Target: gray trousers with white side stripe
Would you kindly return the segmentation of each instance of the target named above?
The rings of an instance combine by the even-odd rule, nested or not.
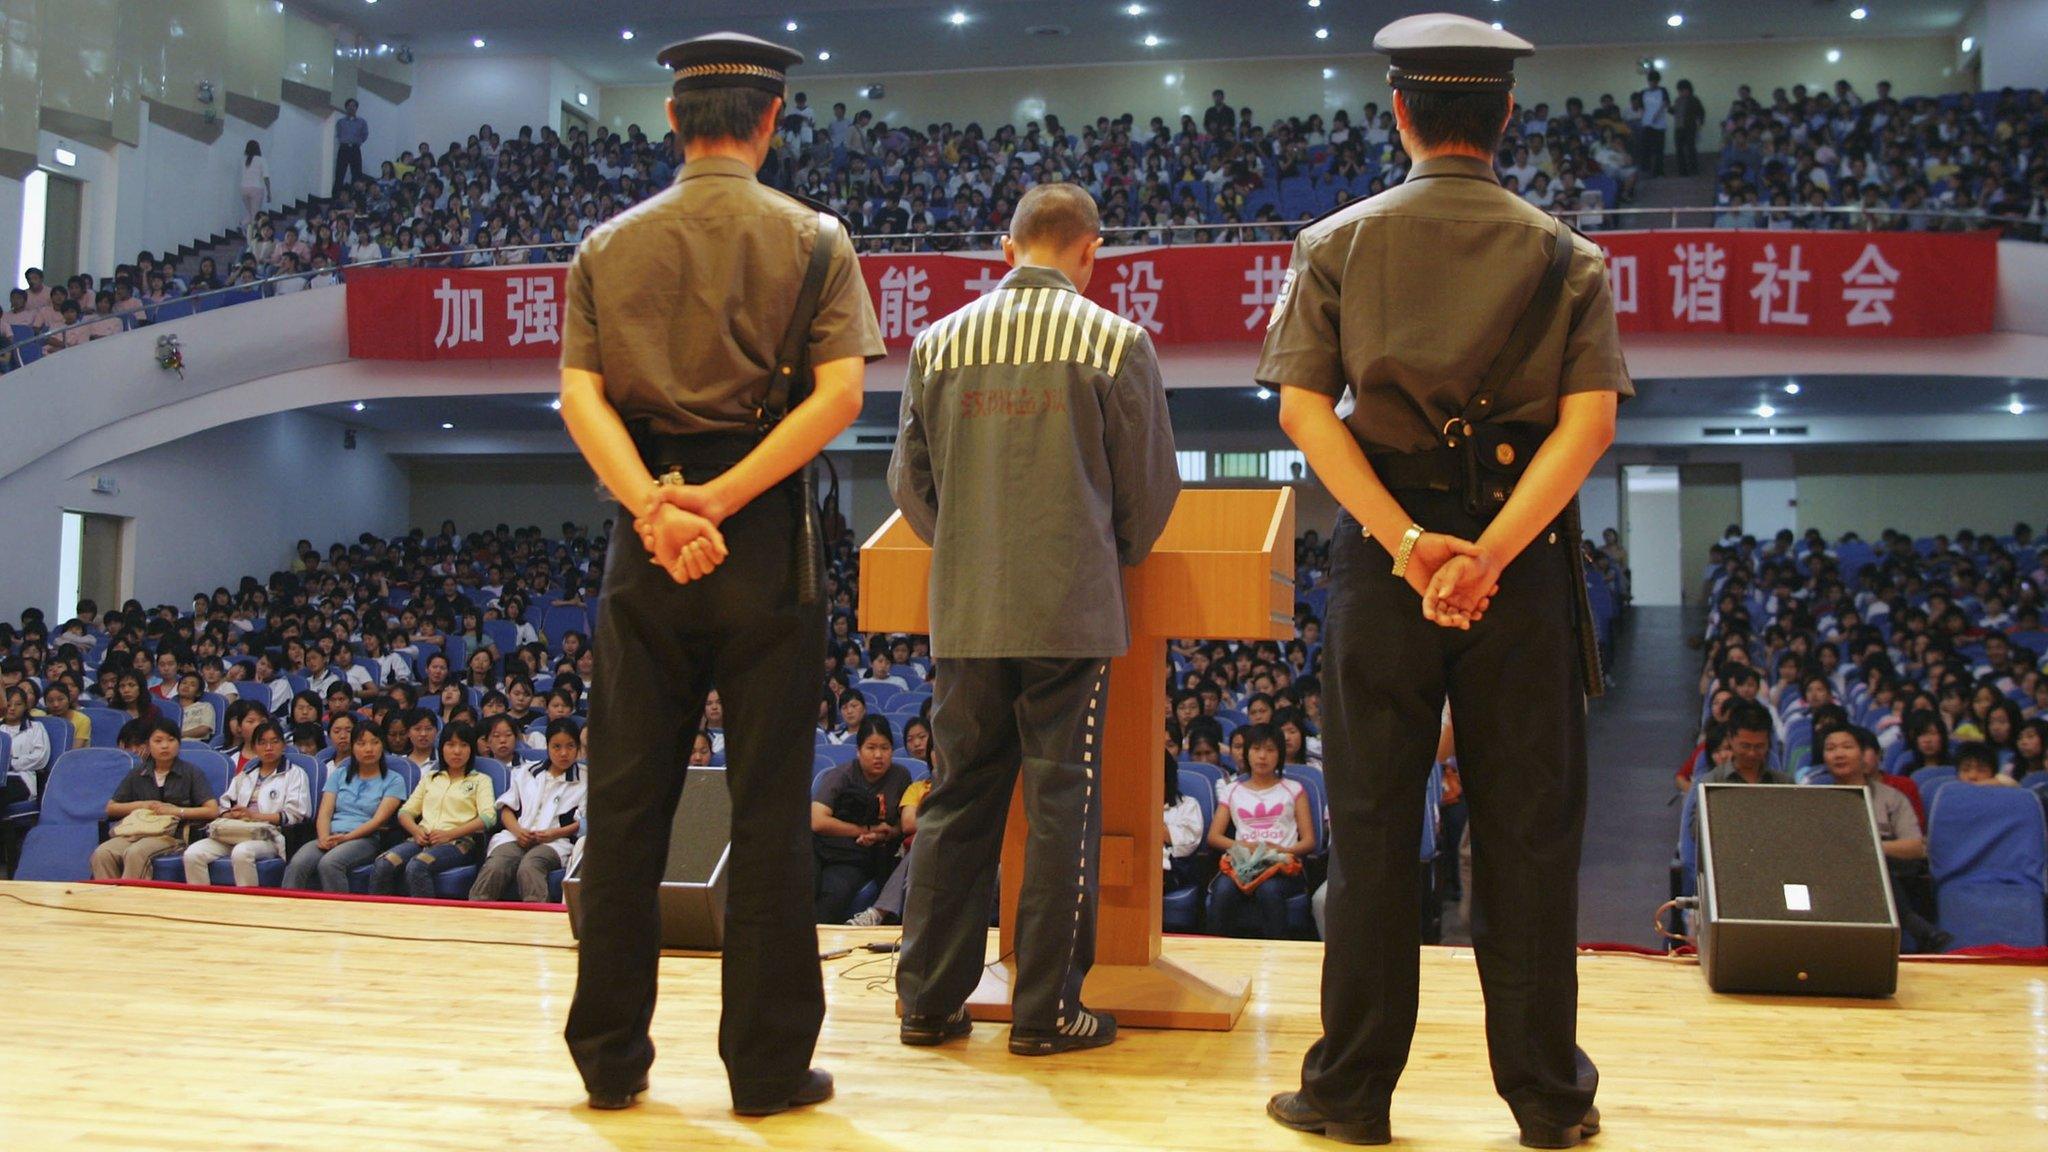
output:
[[[1101,706],[1109,671],[1105,659],[942,659],[934,696],[934,788],[918,809],[904,909],[904,935],[897,971],[899,997],[907,1014],[948,1014],[961,1007],[980,981],[1009,807],[1020,771],[1030,832],[1015,931],[1017,976],[1013,994],[1014,1024],[1030,1032],[1066,1028],[1079,1012],[1081,986],[1094,958],[1099,883]]]

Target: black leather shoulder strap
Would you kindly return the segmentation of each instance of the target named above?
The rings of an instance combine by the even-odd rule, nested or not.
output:
[[[774,426],[809,392],[809,337],[833,258],[843,233],[842,224],[826,210],[818,213],[817,233],[793,313],[778,348],[775,367],[758,417],[764,431]]]
[[[1495,397],[1534,350],[1553,317],[1565,283],[1574,249],[1573,233],[1567,226],[1553,218],[1551,255],[1543,277],[1507,339],[1490,365],[1478,391],[1473,394],[1461,415],[1466,421],[1482,421],[1490,415]]]

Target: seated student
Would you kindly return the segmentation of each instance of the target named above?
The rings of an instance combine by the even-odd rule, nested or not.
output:
[[[386,743],[376,724],[355,726],[348,746],[338,747],[341,755],[328,769],[315,818],[316,838],[293,854],[283,881],[287,889],[348,893],[348,872],[369,862],[397,835],[396,812],[405,799],[404,779],[385,769]]]
[[[148,879],[151,859],[177,849],[188,840],[192,828],[219,815],[219,807],[200,771],[180,758],[181,740],[177,726],[161,715],[139,723],[145,726],[131,734],[143,740],[145,754],[138,768],[124,777],[106,806],[106,818],[115,823],[111,837],[96,848],[89,859],[94,879]]]
[[[900,690],[908,690],[908,684],[902,676],[894,673],[892,657],[888,651],[878,647],[871,658],[867,672],[862,678],[863,683],[894,686]]]
[[[2034,774],[2048,769],[2043,762],[2048,759],[2048,719],[2036,718],[2023,722],[2015,739],[2015,754],[2011,764],[2003,771],[2017,782],[2024,782]]]
[[[72,730],[71,748],[84,748],[91,745],[91,720],[76,706],[76,692],[68,679],[53,679],[45,687],[43,693],[44,715],[65,721]]]
[[[548,727],[558,720],[574,718],[576,704],[574,692],[566,689],[554,689],[549,692],[546,699],[544,718],[547,723],[527,730],[524,743],[536,751],[545,750]]]
[[[415,707],[395,716],[394,723],[403,723],[408,747],[403,754],[424,770],[434,767],[437,759],[439,726],[431,713],[422,708]]]
[[[930,722],[920,717],[915,717],[906,721],[903,726],[902,737],[904,754],[911,759],[922,761],[929,767],[932,760],[932,736]]]
[[[1305,787],[1282,777],[1280,737],[1269,727],[1254,724],[1244,732],[1247,773],[1223,786],[1207,838],[1209,846],[1224,854],[1223,868],[1209,889],[1206,930],[1215,935],[1253,935],[1271,940],[1287,937],[1285,900],[1304,891],[1300,859],[1315,848],[1317,836]],[[1249,909],[1256,918],[1255,926],[1244,923],[1243,913]]]
[[[8,736],[11,753],[10,762],[0,774],[0,803],[9,804],[32,798],[39,793],[40,774],[49,767],[51,749],[47,733],[31,716],[32,694],[26,683],[7,688],[5,698],[5,720],[0,725],[0,735]]]
[[[1768,766],[1775,727],[1769,711],[1762,705],[1753,701],[1742,701],[1730,706],[1725,727],[1729,752],[1728,762],[1705,773],[1698,779],[1706,783],[1790,784],[1793,780],[1786,774]]]
[[[1903,932],[1902,945],[1910,939],[1921,952],[1944,952],[1953,939],[1934,925],[1935,899],[1925,840],[1908,799],[1869,773],[1866,752],[1877,749],[1876,736],[1860,726],[1835,730],[1827,736],[1822,755],[1833,784],[1863,787],[1868,791]]]
[[[692,767],[711,767],[714,756],[711,738],[707,732],[700,730],[693,737],[692,748],[687,760],[688,765]]]
[[[205,743],[211,741],[214,735],[216,719],[212,705],[203,699],[203,682],[198,672],[186,672],[178,677],[176,683],[176,700],[180,709],[182,738]]]
[[[867,717],[867,708],[865,700],[858,692],[847,692],[838,704],[839,726],[828,735],[829,742],[835,744],[859,743],[861,727]]]
[[[276,723],[265,720],[258,724],[252,740],[259,760],[233,778],[220,800],[226,810],[207,828],[207,837],[188,846],[183,858],[186,883],[197,886],[211,884],[208,865],[226,855],[231,861],[236,887],[255,887],[258,883],[256,864],[259,860],[280,857],[284,849],[284,829],[304,821],[311,811],[310,785],[302,768],[284,759],[285,741]]]
[[[540,765],[542,761],[533,757],[523,742],[517,726],[504,713],[491,714],[487,711],[480,724],[480,748],[484,754],[504,764],[509,773]]]
[[[1193,886],[1197,881],[1195,871],[1195,853],[1202,846],[1204,838],[1200,805],[1195,797],[1183,795],[1180,788],[1178,763],[1168,754],[1165,769],[1164,820],[1166,837],[1162,844],[1164,890],[1170,892]]]
[[[1908,751],[1908,757],[1900,767],[1901,774],[1908,776],[1923,768],[1950,766],[1949,732],[1946,724],[1937,711],[1923,709],[1910,712],[1904,721],[1903,728]]]
[[[817,871],[814,910],[817,923],[842,924],[849,919],[855,897],[869,881],[883,879],[891,867],[901,830],[901,800],[913,781],[907,769],[894,762],[893,730],[885,717],[864,716],[855,731],[858,754],[854,760],[817,775],[812,791],[811,818]]]
[[[1957,781],[1966,783],[1993,786],[2018,787],[2017,782],[2009,776],[2000,773],[1997,753],[1990,744],[1979,742],[1966,742],[1956,752]]]
[[[326,739],[321,752],[331,749],[335,752],[332,759],[346,759],[353,742],[353,736],[358,726],[358,720],[354,713],[345,713],[329,718],[325,732]],[[321,753],[315,752],[316,757]]]
[[[512,771],[507,794],[497,798],[500,830],[490,841],[489,850],[467,897],[473,901],[501,901],[515,884],[521,902],[544,903],[550,901],[549,873],[566,865],[581,829],[580,816],[587,788],[578,761],[582,728],[572,719],[551,720],[547,730],[547,764]]]
[[[849,926],[871,927],[901,923],[909,866],[909,856],[914,842],[917,825],[917,812],[932,788],[931,778],[915,779],[905,790],[899,803],[903,841],[896,860],[873,905],[846,920]],[[925,724],[923,720],[912,720],[911,724]]]
[[[398,894],[402,882],[407,896],[434,899],[433,875],[480,857],[485,833],[496,824],[495,799],[489,777],[470,770],[476,755],[475,731],[465,724],[451,724],[440,734],[439,757],[429,765],[418,786],[398,812],[398,820],[407,837],[377,857],[370,880],[373,894]]]

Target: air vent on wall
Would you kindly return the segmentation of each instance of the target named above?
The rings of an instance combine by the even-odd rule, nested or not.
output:
[[[892,446],[897,443],[898,435],[892,432],[885,434],[856,434],[855,441],[857,445]]]
[[[1067,36],[1072,30],[1066,26],[1053,24],[1034,25],[1026,29],[1027,35],[1044,38],[1055,38]]]
[[[1707,439],[1753,439],[1760,440],[1805,437],[1809,432],[1808,426],[1722,426],[1702,428],[1702,436]]]

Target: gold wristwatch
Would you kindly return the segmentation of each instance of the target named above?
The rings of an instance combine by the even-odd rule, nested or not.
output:
[[[1411,524],[1401,538],[1394,560],[1392,574],[1398,578],[1404,578],[1414,549],[1425,529],[1418,524]]]

